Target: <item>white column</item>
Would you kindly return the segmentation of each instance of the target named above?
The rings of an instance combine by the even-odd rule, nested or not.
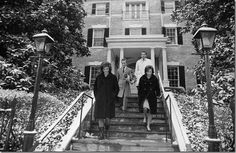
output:
[[[134,5],[135,18],[136,20],[137,16],[137,4]]]
[[[167,59],[166,52],[166,48],[162,48],[162,54],[163,68],[163,86],[165,87],[169,86],[168,76],[167,67]]]
[[[111,63],[111,50],[112,49],[108,48],[107,55],[107,62]]]
[[[154,48],[151,48],[151,58],[154,70],[155,73],[155,52]]]
[[[121,62],[124,57],[124,49],[122,48],[120,48],[120,60],[119,65],[120,69],[122,66]]]
[[[112,60],[111,61],[112,73],[116,75],[115,62],[116,61],[112,59],[114,59],[114,55],[112,51],[111,53],[111,58]]]

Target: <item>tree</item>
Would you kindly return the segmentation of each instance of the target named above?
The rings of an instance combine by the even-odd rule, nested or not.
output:
[[[72,56],[86,56],[90,55],[88,48],[86,46],[86,40],[83,38],[82,31],[84,24],[83,19],[86,15],[86,14],[82,6],[82,0],[60,0],[56,1],[36,0],[5,0],[0,2],[0,55],[4,58],[6,63],[11,64],[14,69],[24,72],[25,76],[24,79],[27,77],[31,85],[27,86],[29,91],[33,89],[32,86],[35,79],[35,72],[37,65],[37,54],[33,46],[32,36],[37,33],[40,33],[42,29],[47,29],[49,35],[51,35],[55,40],[55,42],[47,56],[44,62],[43,73],[43,77],[42,75],[43,82],[52,83],[53,86],[58,87],[70,88],[73,83],[73,79],[70,78],[68,74],[75,72],[75,68],[72,67]],[[9,73],[0,72],[6,77],[1,78],[2,86],[6,88],[9,84],[6,81],[7,76],[16,79]],[[12,88],[17,88],[17,86],[13,84]]]
[[[235,121],[234,123],[235,115],[235,108],[234,85],[235,81],[234,74],[235,69],[234,68],[234,50],[235,30],[234,21],[235,15],[234,0],[195,0],[184,0],[186,1],[181,1],[181,5],[173,12],[172,16],[172,20],[178,23],[184,24],[182,31],[183,33],[190,32],[194,34],[199,27],[200,27],[202,23],[207,22],[208,26],[216,28],[218,30],[215,43],[215,47],[210,52],[214,55],[210,57],[212,80],[213,95],[216,104],[222,104],[227,105],[231,108],[232,114],[234,134],[235,132]],[[201,55],[201,60],[196,66],[195,72],[202,75],[204,79],[205,72],[204,55]],[[231,146],[235,151],[234,145],[235,143],[235,135]],[[196,42],[193,41],[196,50],[199,54],[203,54],[196,48]]]

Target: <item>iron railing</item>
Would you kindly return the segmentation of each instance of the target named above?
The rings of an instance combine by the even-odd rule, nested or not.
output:
[[[93,104],[93,97],[90,96],[84,92],[81,92],[79,95],[66,110],[53,124],[49,127],[47,131],[43,133],[41,137],[38,139],[30,150],[30,151],[34,151],[37,147],[37,146],[43,142],[43,139],[44,141],[58,124],[59,126],[59,124],[66,116],[72,109],[76,105],[77,105],[79,101],[81,103],[79,103],[80,105],[79,110],[81,110],[80,119],[79,133],[80,135],[81,129],[81,124],[82,120],[81,120],[83,112],[83,108],[85,101],[86,103],[85,97],[91,98],[92,100],[92,106]]]
[[[161,92],[163,93],[161,98],[163,102],[165,111],[165,115],[166,117],[165,119],[166,123],[169,123],[169,127],[170,135],[171,143],[173,142],[172,129],[172,108],[171,99],[169,95],[168,94],[165,98],[165,91],[162,81],[159,71],[158,74],[158,78],[160,86]],[[166,124],[166,143],[168,140],[168,124]],[[167,100],[169,99],[170,112],[169,110],[168,112],[168,104]]]

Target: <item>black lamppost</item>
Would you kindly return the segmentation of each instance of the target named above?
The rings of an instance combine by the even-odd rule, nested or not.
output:
[[[43,30],[42,33],[34,35],[33,38],[35,42],[35,46],[38,53],[39,60],[38,63],[36,78],[35,84],[34,87],[34,95],[32,101],[32,106],[28,124],[25,131],[24,132],[24,140],[23,151],[31,151],[31,149],[33,145],[34,137],[37,132],[35,130],[35,117],[37,106],[38,95],[40,82],[41,76],[42,64],[42,60],[44,53],[49,51],[52,43],[54,42],[54,39],[50,36],[48,35],[46,30]]]
[[[214,42],[217,29],[209,27],[208,28],[206,24],[204,24],[197,30],[198,31],[194,34],[193,39],[197,40],[199,45],[198,48],[203,51],[203,53],[205,56],[205,67],[207,86],[207,91],[208,111],[209,121],[208,138],[207,138],[204,140],[208,142],[208,151],[214,152],[215,151],[219,151],[219,145],[220,141],[217,137],[216,129],[214,123],[214,115],[212,99],[211,84],[210,70],[209,61],[209,52],[212,47]]]

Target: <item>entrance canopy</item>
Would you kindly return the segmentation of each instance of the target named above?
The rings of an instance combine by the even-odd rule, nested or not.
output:
[[[167,38],[163,36],[165,35],[159,34],[161,35],[128,35],[130,36],[116,35],[114,36],[110,35],[108,39],[107,37],[106,40],[108,44],[108,48],[166,48],[166,44]]]

